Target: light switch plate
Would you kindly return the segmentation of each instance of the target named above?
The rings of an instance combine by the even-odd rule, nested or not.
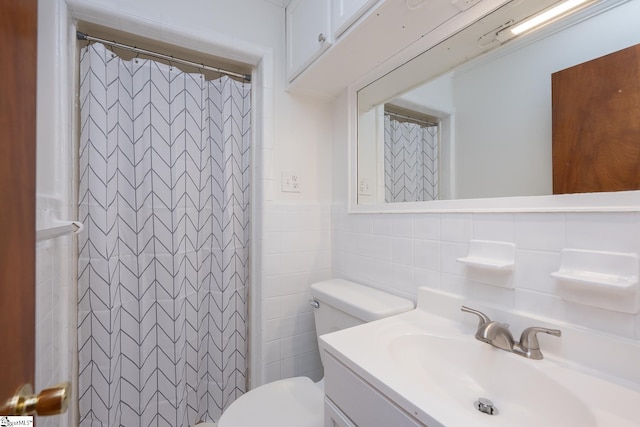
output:
[[[365,196],[369,196],[372,194],[369,182],[369,180],[365,178],[363,178],[359,180],[358,185],[358,194],[361,195]]]

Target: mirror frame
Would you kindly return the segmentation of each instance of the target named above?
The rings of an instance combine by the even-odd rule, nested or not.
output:
[[[445,24],[440,26],[403,50],[352,84],[347,89],[348,127],[348,200],[348,213],[429,213],[452,212],[605,212],[640,211],[640,190],[615,192],[589,193],[554,195],[442,200],[417,202],[357,204],[358,192],[358,150],[358,91],[401,66],[504,4],[506,0],[487,0],[457,15]],[[580,21],[623,3],[629,0],[601,0],[568,17],[562,18],[566,26]]]

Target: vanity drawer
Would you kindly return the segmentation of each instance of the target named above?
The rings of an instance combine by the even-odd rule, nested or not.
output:
[[[324,411],[324,427],[356,427],[346,415],[336,406],[329,398],[325,398]]]
[[[416,420],[360,377],[328,353],[325,353],[325,394],[329,402],[325,402],[325,419],[331,421],[337,415],[341,416],[345,414],[349,419],[345,420],[353,424],[341,424],[347,426],[353,425],[364,427],[425,427],[425,425]],[[332,408],[331,402],[338,408]],[[342,425],[335,422],[334,425]],[[329,423],[329,427],[334,427]],[[340,410],[337,414],[336,409]]]

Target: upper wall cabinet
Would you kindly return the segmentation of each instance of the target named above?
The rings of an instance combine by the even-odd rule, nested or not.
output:
[[[420,53],[424,47],[431,47],[457,30],[464,27],[508,0],[444,0],[438,1],[408,0],[292,0],[286,9],[287,77],[289,91],[333,100],[349,85],[374,72],[379,72],[381,65],[385,65],[390,58],[398,59],[401,55],[405,62]],[[324,41],[319,43],[318,37],[322,34]]]
[[[378,0],[332,0],[331,5],[331,25],[333,37],[335,38],[339,37],[342,33],[371,7]]]
[[[356,21],[379,0],[292,0],[286,9],[287,75],[289,83],[294,80],[319,57]]]
[[[290,82],[292,80],[328,48],[332,42],[330,22],[330,3],[326,1],[312,0],[294,0],[286,7],[286,31],[287,53],[287,75]]]

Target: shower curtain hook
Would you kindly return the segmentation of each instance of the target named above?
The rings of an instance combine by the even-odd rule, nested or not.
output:
[[[114,58],[117,56],[117,55],[114,50],[114,46],[112,45],[107,45],[107,49],[110,50],[111,54],[111,57]]]

